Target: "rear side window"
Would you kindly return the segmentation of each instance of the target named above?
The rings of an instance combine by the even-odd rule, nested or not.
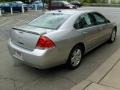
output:
[[[82,15],[77,19],[75,23],[75,27],[78,29],[85,28],[93,25],[93,23],[92,23],[90,18],[88,14],[84,14]]]
[[[98,13],[94,13],[92,14],[95,19],[97,25],[98,24],[102,24],[106,23],[106,21],[105,17]]]
[[[87,27],[92,25],[92,23],[88,14],[85,14],[80,17],[81,19],[84,23],[84,27]]]

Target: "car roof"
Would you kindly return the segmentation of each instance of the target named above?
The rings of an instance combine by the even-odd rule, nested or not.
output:
[[[93,10],[82,10],[70,9],[71,10],[65,9],[64,10],[62,9],[60,10],[56,10],[45,12],[48,13],[57,13],[70,14],[72,15],[77,14],[88,13],[93,12],[97,12]]]

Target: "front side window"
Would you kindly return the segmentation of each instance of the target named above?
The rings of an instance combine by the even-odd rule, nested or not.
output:
[[[50,29],[54,29],[54,30],[60,27],[71,15],[69,14],[55,13],[48,13],[41,15],[41,16],[34,20],[29,23],[28,25],[37,27],[42,28]]]

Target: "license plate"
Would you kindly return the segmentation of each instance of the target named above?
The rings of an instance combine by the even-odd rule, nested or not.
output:
[[[24,61],[22,55],[22,53],[18,51],[15,50],[15,53],[13,55],[14,57],[20,60]]]

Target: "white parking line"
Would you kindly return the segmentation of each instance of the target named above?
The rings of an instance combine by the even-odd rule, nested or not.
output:
[[[24,24],[25,21],[21,20],[17,20],[16,23],[13,24],[13,26],[17,26],[23,24]]]
[[[0,18],[0,22],[3,21],[7,20],[7,18]]]
[[[5,20],[5,22],[0,22],[0,26],[4,26],[13,22],[13,20]]]

